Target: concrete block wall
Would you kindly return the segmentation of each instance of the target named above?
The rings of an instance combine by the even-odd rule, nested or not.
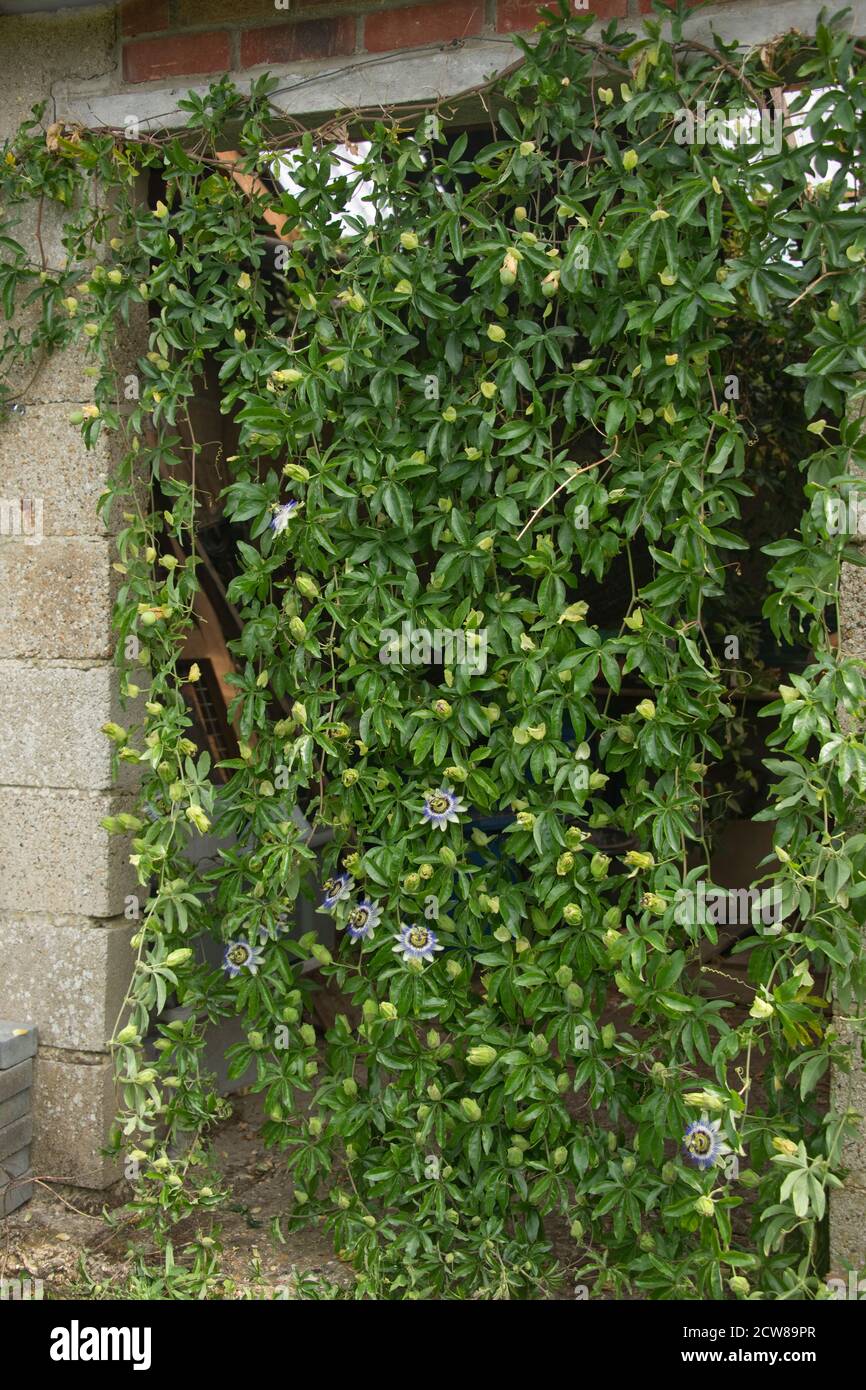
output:
[[[0,954],[0,1018],[28,1018],[40,1029],[40,1053],[0,1072],[0,1187],[6,1162],[19,1171],[32,1133],[32,1162],[36,1175],[100,1187],[116,1174],[100,1153],[116,1111],[108,1046],[132,974],[131,923],[124,918],[124,901],[135,887],[126,844],[110,838],[100,826],[102,817],[130,807],[129,769],[120,785],[112,781],[109,749],[99,727],[108,720],[122,721],[113,662],[111,616],[114,588],[112,535],[96,514],[96,501],[113,466],[116,442],[105,439],[90,453],[67,416],[92,393],[82,353],[72,348],[46,361],[34,378],[32,370],[19,373],[17,411],[0,422],[0,499],[37,499],[41,509],[39,534],[0,534]],[[49,97],[58,79],[85,79],[113,69],[117,58],[117,18],[111,9],[0,18],[0,140],[11,134],[36,102]],[[45,207],[38,236],[33,208],[25,211],[15,233],[35,261],[56,265],[65,257],[61,221]]]
[[[14,1211],[32,1196],[33,1188],[30,1149],[33,1131],[33,1076],[37,1037],[36,1029],[30,1024],[0,1018],[0,1220]]]

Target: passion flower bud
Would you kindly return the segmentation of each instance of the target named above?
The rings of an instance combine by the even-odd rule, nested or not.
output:
[[[131,1024],[124,1027],[117,1035],[115,1042],[119,1045],[126,1045],[138,1040],[139,1036],[137,1029]]]
[[[169,968],[173,969],[185,963],[193,954],[192,949],[188,948],[180,948],[172,951],[167,955],[163,964]]]
[[[614,99],[614,94],[612,89],[608,88],[598,88],[598,98],[606,105],[610,105]]]
[[[297,482],[307,482],[310,477],[310,473],[308,469],[302,465],[290,463],[284,466],[282,471],[284,475]]]
[[[358,1090],[357,1083],[353,1077],[345,1077],[342,1082],[342,1089],[345,1095],[350,1098],[357,1096]]]
[[[411,872],[403,879],[403,887],[406,892],[412,894],[417,892],[421,885],[420,875],[415,872]]]
[[[578,1242],[582,1239],[584,1232],[584,1228],[583,1224],[579,1219],[575,1219],[570,1226],[570,1234],[573,1239]]]
[[[448,718],[452,713],[452,706],[446,699],[437,699],[433,705],[434,712],[438,718],[443,720]]]
[[[295,577],[295,586],[301,595],[306,598],[311,600],[317,598],[320,592],[319,586],[311,576],[305,574],[301,574]]]
[[[710,1218],[714,1216],[715,1210],[715,1206],[713,1201],[709,1196],[703,1195],[695,1200],[694,1205],[695,1211],[704,1218]]]
[[[355,784],[358,780],[359,774],[357,770],[353,768],[346,768],[342,774],[342,782],[344,786],[348,788]]]
[[[462,965],[453,959],[448,959],[445,966],[447,975],[452,982],[456,980],[462,973]]]
[[[565,991],[566,1002],[572,1007],[579,1008],[583,1005],[584,999],[584,991],[576,982],[572,982],[567,987]]]
[[[593,854],[590,864],[590,870],[592,877],[596,880],[601,880],[607,877],[610,863],[610,857],[599,851]]]
[[[631,172],[637,165],[639,161],[639,157],[636,151],[632,149],[627,149],[623,155],[622,161],[623,169],[627,172]]]
[[[772,1017],[775,1011],[774,1006],[769,1001],[757,996],[756,996],[750,1009],[750,1017],[757,1019],[766,1019]]]
[[[569,851],[565,851],[558,859],[556,865],[556,872],[558,876],[564,876],[571,872],[574,866],[574,855]]]
[[[247,1034],[247,1040],[249,1047],[253,1050],[260,1050],[264,1048],[265,1040],[262,1033],[254,1030]]]
[[[316,944],[311,949],[311,956],[324,966],[332,963],[333,958],[329,949],[322,944]]]
[[[748,1280],[742,1275],[735,1275],[729,1281],[729,1287],[734,1294],[738,1296],[745,1297],[750,1293],[750,1285]]]
[[[476,1101],[470,1097],[463,1097],[460,1102],[460,1106],[467,1120],[471,1122],[476,1123],[482,1119],[482,1110]]]
[[[603,914],[602,923],[605,928],[610,930],[615,929],[620,925],[622,914],[620,907],[611,907]]]
[[[402,248],[407,251],[414,251],[418,249],[419,243],[418,235],[412,231],[400,233],[400,243]]]
[[[616,1030],[615,1025],[611,1023],[606,1023],[601,1030],[601,1039],[602,1043],[605,1048],[610,1048],[614,1045],[616,1038]]]
[[[431,863],[425,862],[420,866],[418,871],[422,880],[429,880],[435,872],[434,867]]]
[[[398,1010],[390,1001],[386,1001],[379,1004],[379,1012],[382,1017],[390,1021],[396,1020],[398,1016]]]
[[[772,1145],[774,1149],[781,1154],[789,1156],[794,1156],[797,1152],[797,1145],[789,1139],[781,1136],[774,1136],[772,1140]]]
[[[547,299],[551,299],[557,294],[560,284],[560,276],[558,271],[552,271],[541,281],[541,287],[542,295]]]
[[[439,857],[443,864],[452,869],[456,867],[458,861],[456,853],[449,847],[445,846],[439,849]]]
[[[552,1162],[555,1167],[561,1167],[566,1163],[568,1156],[568,1149],[564,1146],[559,1146],[553,1151],[552,1158]]]
[[[546,1056],[549,1051],[549,1044],[547,1038],[542,1034],[532,1034],[530,1037],[530,1048],[534,1055],[539,1057]]]
[[[636,1161],[634,1157],[629,1155],[624,1157],[622,1163],[622,1169],[624,1177],[629,1177],[634,1173],[636,1166]]]
[[[307,629],[305,623],[299,616],[295,615],[290,618],[289,623],[289,631],[296,641],[303,641],[307,635]]]
[[[497,1054],[496,1050],[492,1046],[486,1045],[478,1045],[470,1048],[467,1054],[467,1060],[470,1065],[478,1067],[486,1067],[492,1064],[496,1060]]]
[[[667,899],[660,895],[650,892],[642,894],[641,902],[641,906],[656,916],[662,916],[666,912],[668,905]]]
[[[636,707],[636,711],[643,719],[648,721],[654,719],[656,714],[656,708],[654,702],[648,699],[643,699]]]
[[[533,813],[522,811],[517,813],[516,820],[518,825],[525,830],[531,830],[535,823],[535,817]]]
[[[490,324],[486,330],[488,339],[495,343],[499,343],[505,340],[506,334],[505,330],[499,324]]]
[[[308,1046],[314,1046],[316,1043],[316,1035],[314,1027],[310,1024],[303,1024],[299,1030],[302,1041]]]
[[[186,808],[185,814],[187,818],[196,828],[201,834],[205,834],[210,828],[211,823],[201,807],[197,805],[191,805]]]
[[[520,143],[519,148],[519,154],[523,157],[527,157],[535,152],[535,142],[530,140],[525,140]]]
[[[523,1160],[523,1152],[518,1146],[512,1146],[507,1149],[506,1158],[509,1166],[516,1167],[522,1164]]]
[[[291,708],[291,714],[294,721],[304,727],[307,722],[307,711],[305,706],[301,702],[295,701]]]
[[[514,215],[515,221],[519,222],[526,221],[528,214],[525,206],[519,205],[514,208]]]
[[[573,979],[573,972],[571,967],[564,964],[559,967],[555,973],[555,979],[560,988],[566,989]]]
[[[575,903],[568,903],[563,910],[563,915],[566,922],[570,925],[579,925],[583,920],[583,912],[581,907]]]

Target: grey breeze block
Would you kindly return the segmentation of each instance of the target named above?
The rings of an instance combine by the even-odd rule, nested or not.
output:
[[[37,1031],[35,1025],[0,1019],[0,1072],[34,1056],[37,1046]]]
[[[34,1025],[0,1019],[0,1219],[9,1215],[32,1197],[34,1188],[31,1180],[29,1144],[32,1138],[33,1125],[31,1104],[33,1069],[32,1059],[36,1051],[37,1031]]]

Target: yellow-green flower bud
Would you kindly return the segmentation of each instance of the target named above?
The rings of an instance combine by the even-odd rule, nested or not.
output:
[[[302,596],[310,599],[314,599],[318,597],[320,592],[319,586],[311,576],[305,574],[301,574],[295,577],[295,586]]]
[[[583,920],[583,911],[579,904],[573,903],[567,903],[563,911],[563,915],[566,922],[570,925],[579,925]]]
[[[478,1067],[486,1067],[492,1064],[496,1060],[497,1052],[492,1046],[486,1045],[478,1045],[470,1048],[467,1054],[467,1060],[470,1065]]]
[[[610,857],[600,852],[596,852],[592,857],[590,864],[590,871],[593,878],[597,880],[601,880],[607,877],[610,862]]]
[[[482,1110],[476,1101],[470,1097],[463,1097],[460,1102],[461,1108],[467,1120],[474,1123],[480,1121],[482,1117]]]

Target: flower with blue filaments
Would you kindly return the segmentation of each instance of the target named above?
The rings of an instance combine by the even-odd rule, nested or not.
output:
[[[725,1143],[720,1133],[720,1120],[711,1121],[704,1112],[700,1119],[689,1124],[683,1139],[683,1149],[686,1160],[703,1171],[715,1167],[719,1158],[732,1153],[730,1146]]]
[[[263,960],[263,952],[259,946],[254,947],[247,940],[237,940],[228,944],[223,957],[223,966],[230,978],[234,978],[245,968],[254,976]]]
[[[394,952],[402,955],[404,961],[408,962],[413,960],[430,961],[434,959],[434,953],[443,949],[434,933],[426,925],[403,924],[394,939],[398,944],[393,947]]]
[[[277,534],[281,534],[287,527],[301,505],[297,499],[293,499],[275,508],[269,527]]]
[[[349,874],[343,874],[330,878],[323,883],[324,898],[318,910],[329,912],[333,910],[337,903],[348,898],[354,887],[354,881]]]
[[[422,814],[422,822],[426,822],[435,826],[444,832],[448,823],[458,823],[460,814],[465,812],[467,808],[457,794],[448,785],[425,794],[425,802]]]
[[[382,910],[380,905],[367,898],[361,898],[350,914],[346,923],[347,933],[353,942],[372,939],[375,929],[381,920]]]

